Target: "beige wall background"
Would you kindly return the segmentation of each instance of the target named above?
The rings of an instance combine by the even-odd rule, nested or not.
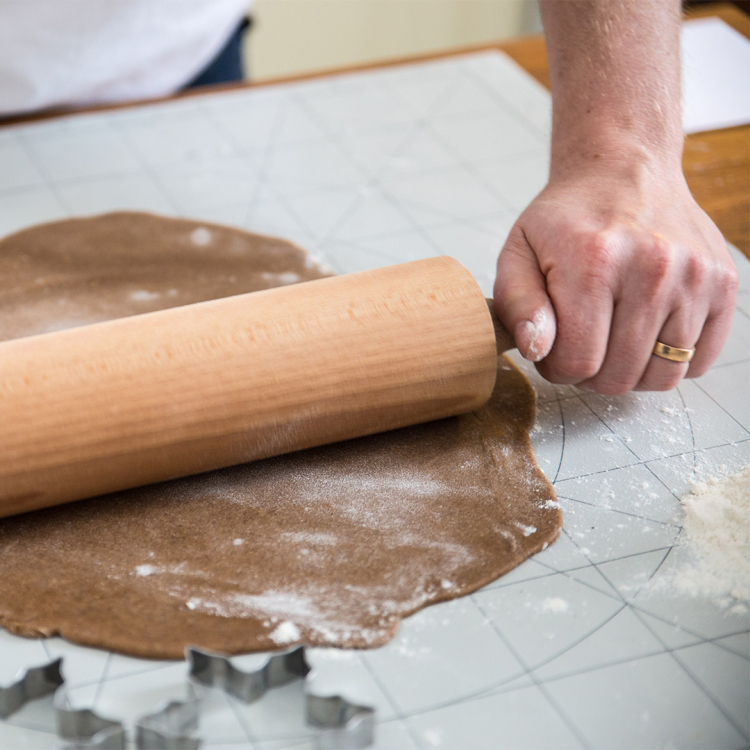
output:
[[[252,7],[254,23],[246,49],[247,70],[251,79],[260,80],[384,60],[487,42],[538,31],[540,27],[536,0],[257,0]]]

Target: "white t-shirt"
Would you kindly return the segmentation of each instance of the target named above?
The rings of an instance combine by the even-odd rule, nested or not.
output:
[[[0,0],[0,116],[60,106],[76,106],[164,96],[174,92],[203,70],[221,49],[249,6],[249,0]]]

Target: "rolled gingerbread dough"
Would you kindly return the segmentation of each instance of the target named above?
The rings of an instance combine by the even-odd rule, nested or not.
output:
[[[394,635],[400,619],[432,603],[464,595],[499,577],[558,538],[562,517],[552,489],[535,463],[528,435],[534,416],[534,393],[524,376],[502,356],[495,391],[488,405],[475,413],[179,480],[0,520],[0,624],[12,632],[29,636],[62,635],[70,641],[143,657],[181,658],[186,644],[228,653],[281,648],[299,642],[320,646],[369,647],[382,645]],[[26,230],[0,241],[0,340],[322,277],[327,274],[303,251],[286,242],[223,227],[141,214],[122,213],[54,223]]]

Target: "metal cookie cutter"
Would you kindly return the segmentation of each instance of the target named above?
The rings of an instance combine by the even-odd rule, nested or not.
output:
[[[308,678],[313,674],[305,656],[304,646],[267,656],[257,669],[246,671],[235,668],[229,657],[192,648],[186,649],[190,680],[188,696],[184,701],[168,701],[152,713],[137,719],[134,724],[134,742],[136,750],[198,750],[202,740],[192,735],[198,726],[202,691],[200,685],[216,687],[246,703],[258,700],[270,689],[300,679],[305,681],[306,718],[308,725],[315,728],[314,747],[318,750],[360,750],[371,746],[374,741],[375,713],[372,707],[354,704],[340,695],[320,695],[312,692]],[[8,687],[0,687],[0,720],[8,717],[28,702],[54,693],[53,705],[56,717],[58,737],[65,743],[64,750],[125,750],[128,745],[128,733],[123,722],[105,717],[88,708],[73,708],[64,684],[61,658],[44,665],[30,669]]]
[[[188,647],[185,652],[189,667],[189,677],[199,684],[210,687],[216,687],[246,703],[250,703],[262,697],[268,689],[287,684],[296,679],[304,678],[311,671],[305,659],[304,648],[300,647],[289,651],[268,656],[256,670],[243,671],[235,667],[228,656],[204,651],[194,647]]]
[[[0,687],[0,719],[6,719],[28,702],[54,693],[64,682],[61,670],[62,659],[59,658],[47,664],[26,670],[17,680],[6,687]]]
[[[139,719],[135,725],[135,733],[136,747],[145,750],[197,750],[201,745],[201,740],[190,735],[198,729],[200,710],[201,693],[193,685],[189,685],[188,695],[184,701],[168,701],[154,712]]]
[[[0,719],[7,718],[31,701],[54,693],[53,706],[55,712],[58,738],[63,741],[65,750],[124,750],[127,746],[127,730],[122,722],[101,716],[91,709],[77,709],[72,707],[65,688],[61,657],[48,664],[26,670],[18,680],[7,687],[0,687]],[[201,744],[201,740],[190,735],[198,728],[200,695],[194,684],[189,684],[187,700],[166,702],[154,712],[136,720],[134,726],[136,750],[197,750]]]
[[[137,719],[134,724],[135,746],[138,750],[197,750],[201,744],[200,739],[191,735],[198,728],[200,695],[191,684],[186,700],[165,702],[154,712]],[[89,709],[76,709],[71,707],[65,690],[59,690],[55,697],[58,736],[66,742],[65,750],[124,750],[127,746],[127,730],[122,722],[104,717]]]
[[[296,679],[303,679],[306,683],[306,715],[307,723],[318,730],[314,738],[315,750],[360,750],[371,746],[374,742],[375,712],[372,707],[356,705],[341,696],[320,696],[310,692],[308,678],[313,671],[305,658],[305,647],[297,647],[285,652],[268,655],[260,666],[254,670],[244,671],[234,666],[228,656],[204,651],[194,647],[187,647],[186,658],[190,666],[189,677],[201,685],[216,687],[246,703],[250,703],[261,698],[269,689],[286,684]]]
[[[362,750],[369,747],[374,743],[375,723],[375,710],[371,707],[354,704],[339,695],[323,696],[307,693],[306,700],[306,713],[307,723],[321,730],[315,738],[315,750]]]
[[[71,706],[66,689],[62,688],[56,692],[54,702],[58,737],[65,742],[66,750],[95,748],[99,750],[124,750],[126,746],[126,733],[124,725],[119,721],[106,718],[89,709],[76,709]]]

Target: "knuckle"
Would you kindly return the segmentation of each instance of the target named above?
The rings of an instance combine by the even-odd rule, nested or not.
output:
[[[674,244],[663,238],[655,238],[653,245],[647,248],[645,252],[645,264],[643,275],[643,280],[651,290],[658,290],[662,285],[672,274],[676,265],[677,253]]]
[[[559,364],[556,369],[557,374],[567,382],[579,382],[590,379],[596,376],[600,368],[599,363],[592,359],[578,359]]]
[[[727,264],[722,266],[719,275],[719,287],[722,293],[728,296],[736,294],[739,288],[739,274],[736,267],[732,264]]]
[[[685,282],[687,286],[693,288],[701,286],[711,276],[712,266],[711,260],[702,253],[691,253],[686,260],[685,269]]]
[[[605,260],[611,259],[616,245],[616,239],[615,234],[612,230],[606,229],[594,231],[587,235],[587,254],[594,259]]]
[[[595,289],[608,284],[615,264],[615,251],[616,239],[611,231],[599,231],[587,236],[584,241],[585,256],[586,264],[583,274],[583,281],[587,287]]]

